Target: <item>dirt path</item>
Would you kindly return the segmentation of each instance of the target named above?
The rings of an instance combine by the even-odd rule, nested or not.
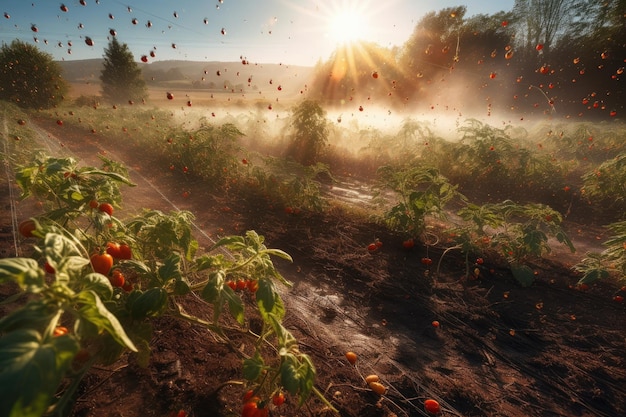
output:
[[[266,236],[268,245],[286,250],[294,259],[294,264],[278,264],[284,275],[296,285],[284,295],[288,313],[286,326],[294,331],[306,353],[311,355],[318,368],[318,386],[346,416],[426,416],[422,403],[425,398],[435,398],[442,404],[444,416],[626,416],[626,308],[609,300],[615,289],[603,282],[585,293],[568,289],[574,279],[557,254],[536,267],[539,277],[534,287],[518,288],[506,269],[490,264],[480,281],[459,282],[462,260],[452,254],[438,279],[420,263],[426,248],[403,251],[398,239],[378,225],[354,223],[340,213],[288,217],[251,202],[244,203],[203,192],[199,184],[184,184],[184,189],[195,186],[191,195],[185,199],[179,179],[120,147],[113,150],[106,137],[73,130],[42,120],[36,122],[42,145],[55,154],[74,156],[89,165],[99,165],[99,152],[128,165],[132,180],[139,186],[124,191],[124,214],[131,214],[146,206],[164,211],[185,209],[195,213],[200,243],[208,246],[215,235],[253,229]],[[240,392],[231,387],[215,392],[218,382],[238,377],[239,359],[198,329],[160,319],[151,366],[142,370],[130,365],[95,372],[86,382],[75,416],[164,416],[171,410],[182,406],[194,416],[238,416]],[[377,373],[390,390],[382,400],[368,390],[359,375]],[[325,415],[314,402],[312,411],[285,409],[281,416]],[[379,254],[371,255],[363,247],[376,236],[385,243]],[[342,355],[349,349],[360,354],[358,370],[348,365]],[[595,231],[581,229],[580,236],[595,248]],[[172,363],[180,364],[177,378],[167,372]],[[189,299],[188,309],[202,309],[197,300]],[[442,251],[432,248],[428,255],[437,259]]]

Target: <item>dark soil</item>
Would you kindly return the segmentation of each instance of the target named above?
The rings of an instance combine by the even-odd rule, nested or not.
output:
[[[96,154],[106,149],[112,158],[126,161],[138,186],[125,194],[125,211],[130,214],[143,207],[190,210],[197,216],[198,239],[205,248],[213,236],[253,230],[265,236],[268,246],[285,250],[293,257],[294,263],[277,262],[279,269],[295,285],[283,294],[287,309],[286,327],[297,337],[302,351],[312,356],[318,372],[317,386],[345,417],[424,416],[423,400],[434,397],[442,404],[442,416],[626,416],[626,305],[611,301],[619,291],[614,283],[602,282],[583,292],[572,288],[577,280],[570,269],[572,259],[559,252],[534,266],[538,276],[534,285],[522,289],[503,266],[486,258],[478,280],[464,280],[465,263],[458,252],[445,255],[439,275],[421,263],[421,257],[431,257],[437,263],[442,254],[442,246],[402,249],[401,238],[378,224],[365,222],[344,209],[334,208],[323,214],[307,213],[288,215],[281,209],[270,209],[265,202],[209,193],[201,184],[181,179],[134,150],[125,150],[121,144],[110,144],[105,137],[39,120],[44,141],[52,147],[62,137],[63,146],[52,149],[65,154],[70,153],[90,164],[98,164]],[[130,355],[109,367],[97,367],[83,380],[73,416],[165,416],[182,408],[192,417],[240,416],[242,386],[225,382],[241,379],[241,350],[247,351],[250,341],[243,332],[230,331],[231,346],[217,341],[205,329],[164,317],[155,320],[150,365],[142,369]],[[316,398],[299,410],[292,397],[285,406],[271,412],[273,416],[330,415]],[[13,256],[9,194],[3,193],[2,256]],[[597,245],[597,231],[587,231],[584,225],[569,225],[577,245]],[[376,373],[390,390],[383,398],[371,392],[361,376]],[[191,295],[183,301],[186,311],[208,317],[207,307]],[[377,237],[384,243],[378,252],[370,255],[365,247]],[[350,349],[360,356],[356,367],[350,365],[343,355]],[[17,216],[27,216],[32,208],[20,203]],[[161,196],[144,181],[159,185]],[[192,188],[191,196],[182,198],[181,191]],[[0,298],[7,296],[7,287],[1,289]],[[28,241],[19,244],[27,252]]]

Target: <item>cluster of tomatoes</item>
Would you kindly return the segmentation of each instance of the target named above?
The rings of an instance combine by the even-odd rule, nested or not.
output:
[[[246,392],[243,398],[244,404],[242,410],[242,417],[269,417],[269,401],[265,401],[258,397],[252,389]],[[279,391],[273,395],[271,401],[274,406],[279,407],[285,402],[285,397],[283,393]]]
[[[367,249],[369,253],[374,253],[381,249],[383,245],[382,241],[380,241],[377,237],[374,241],[367,246]]]
[[[253,279],[246,279],[248,280],[241,279],[235,280],[237,281],[230,280],[224,283],[234,291],[242,291],[246,289],[252,293],[255,293],[258,289],[258,281]]]

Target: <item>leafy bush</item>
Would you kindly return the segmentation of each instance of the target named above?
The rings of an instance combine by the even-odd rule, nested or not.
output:
[[[292,259],[284,251],[265,247],[263,237],[250,230],[243,236],[228,236],[217,242],[204,253],[197,256],[198,244],[192,236],[193,214],[186,212],[163,213],[149,209],[126,222],[116,218],[112,203],[119,206],[119,184],[130,184],[117,164],[105,160],[103,168],[81,167],[71,158],[54,158],[39,154],[34,161],[20,168],[18,176],[23,198],[35,196],[48,202],[49,210],[20,224],[20,233],[34,242],[34,256],[0,260],[0,284],[14,282],[22,290],[11,299],[22,301],[20,306],[0,319],[0,382],[8,395],[0,406],[0,414],[12,417],[34,417],[49,412],[65,416],[71,412],[73,396],[81,380],[94,364],[112,364],[126,351],[132,351],[139,364],[148,364],[152,329],[151,318],[166,314],[204,326],[228,343],[228,328],[221,319],[226,309],[241,326],[245,325],[247,313],[242,291],[248,292],[255,301],[255,307],[262,320],[263,330],[257,337],[252,333],[254,352],[242,352],[244,383],[260,395],[284,390],[298,397],[302,405],[312,392],[324,399],[314,388],[315,368],[310,358],[299,351],[296,339],[281,323],[286,312],[276,284],[290,285],[275,268],[271,258]],[[183,308],[184,296],[192,293],[212,305],[213,319],[209,321],[187,314]],[[267,357],[266,344],[271,344],[275,357]]]
[[[290,125],[293,131],[290,136],[285,155],[292,158],[303,165],[311,165],[316,163],[325,146],[328,139],[328,129],[326,117],[326,113],[316,101],[309,100],[305,100],[294,108],[290,121]]]
[[[60,66],[53,60],[52,56],[39,50],[36,46],[15,39],[9,44],[3,44],[0,50],[0,98],[16,104],[21,107],[40,109],[50,108],[60,103],[68,88],[66,82],[62,79]]]

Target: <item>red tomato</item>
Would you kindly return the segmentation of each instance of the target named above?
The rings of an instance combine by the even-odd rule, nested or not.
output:
[[[174,97],[172,93],[168,92],[167,93],[166,95],[168,100],[172,100]]]
[[[436,400],[432,399],[429,399],[425,400],[424,405],[426,411],[432,414],[438,414],[441,410],[441,408],[439,404]]]
[[[32,232],[36,229],[36,225],[34,221],[30,219],[21,222],[18,227],[18,229],[21,235],[27,238],[33,237],[34,236]]]
[[[367,246],[367,250],[371,253],[372,253],[378,250],[378,246],[374,243],[371,243]]]
[[[246,284],[247,285],[247,289],[252,293],[255,293],[258,289],[259,287],[258,282],[257,280],[249,279]]]
[[[537,51],[541,51],[543,48],[543,44],[537,44],[535,48]]]
[[[114,210],[112,205],[108,203],[101,203],[98,208],[102,212],[104,212],[110,215],[112,215]]]
[[[239,279],[236,282],[236,289],[238,290],[242,290],[246,288],[247,286],[247,284],[245,280]]]
[[[53,331],[53,336],[56,337],[68,334],[69,332],[69,331],[66,327],[62,326],[57,326]]]
[[[477,258],[476,263],[476,264],[480,265],[484,264],[484,259],[482,258]]]
[[[61,126],[63,125],[63,121],[61,120],[57,120],[56,124],[57,123],[60,127]]]
[[[282,392],[278,392],[280,393],[275,394],[272,399],[272,403],[276,406],[280,406],[284,403],[285,399],[284,395]]]
[[[624,299],[624,297],[620,295],[617,295],[613,297],[613,300],[618,303],[623,303]]]
[[[90,260],[93,268],[95,272],[100,273],[107,276],[113,264],[113,257],[107,253],[100,254],[96,253],[91,256]]]
[[[405,249],[410,249],[414,247],[414,241],[411,237],[410,239],[405,240],[402,244]]]
[[[89,202],[89,207],[93,209],[97,208],[99,205],[98,201],[94,199]]]
[[[260,408],[258,403],[259,399],[258,397],[254,397],[244,404],[242,411],[242,417],[266,417],[269,413],[267,408],[262,407]]]
[[[433,323],[431,323],[433,327],[438,328],[440,325],[439,321],[435,320],[433,321],[431,322]]]
[[[118,270],[116,270],[116,271],[113,275],[110,280],[112,286],[120,288],[124,286],[125,282],[125,278],[123,274]]]
[[[428,257],[425,257],[421,259],[421,263],[427,266],[428,266],[432,264],[432,259]]]
[[[117,243],[112,242],[108,242],[106,246],[106,253],[112,256],[113,258],[118,259],[120,258],[120,245]]]
[[[132,258],[132,252],[130,247],[126,244],[123,243],[119,245],[119,259],[126,260],[128,260]]]
[[[238,290],[237,289],[237,285],[236,282],[232,281],[227,281],[226,284],[227,285],[234,291]]]
[[[48,273],[51,274],[55,274],[56,271],[55,270],[48,262],[45,262],[44,266],[44,270]]]

